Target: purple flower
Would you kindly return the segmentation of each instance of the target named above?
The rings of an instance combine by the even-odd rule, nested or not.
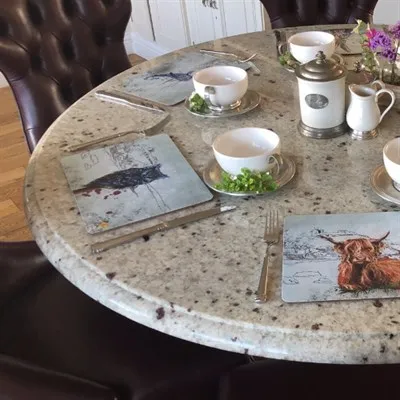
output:
[[[373,40],[376,40],[379,45],[385,49],[392,47],[392,41],[386,32],[379,32],[374,36]]]
[[[369,47],[372,51],[376,51],[378,49],[379,45],[379,44],[375,39],[375,37],[373,37],[369,39],[368,43]]]
[[[390,28],[390,32],[393,36],[396,39],[400,39],[400,21],[398,21],[395,25]]]
[[[385,32],[381,31],[377,31],[370,39],[369,37],[369,46],[372,51],[376,51],[380,48],[384,49],[383,50],[392,48],[392,43],[391,39]]]
[[[381,55],[389,61],[395,61],[397,57],[397,54],[396,49],[392,48],[385,48],[381,54]]]

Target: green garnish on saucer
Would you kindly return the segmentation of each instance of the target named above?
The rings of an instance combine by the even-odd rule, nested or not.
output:
[[[285,53],[279,56],[279,61],[282,66],[295,68],[297,64],[299,64],[298,62],[292,55],[289,51],[286,51]]]
[[[221,183],[216,184],[214,188],[227,192],[252,192],[257,194],[267,192],[271,192],[276,190],[278,186],[274,179],[269,172],[252,172],[250,169],[244,168],[241,169],[241,174],[234,176],[224,171],[221,174]]]
[[[208,107],[206,103],[202,97],[198,94],[194,92],[190,97],[189,100],[189,107],[190,111],[204,114],[207,111]]]

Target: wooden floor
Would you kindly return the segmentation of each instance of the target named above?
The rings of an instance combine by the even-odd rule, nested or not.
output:
[[[26,224],[23,206],[23,182],[25,171],[29,158],[29,154],[23,133],[14,98],[9,88],[0,88],[0,241],[18,241],[29,240],[32,238],[29,230]],[[141,57],[131,54],[130,59],[133,65],[137,64],[143,61]]]

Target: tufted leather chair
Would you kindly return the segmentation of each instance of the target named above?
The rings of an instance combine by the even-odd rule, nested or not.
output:
[[[392,397],[394,393],[400,370],[400,364],[366,365],[354,365],[322,364],[299,362],[292,362],[277,360],[264,360],[236,368],[221,380],[221,391],[219,400],[277,399],[338,400],[349,400],[358,399],[369,400],[384,399]]]
[[[95,383],[64,374],[57,373],[13,358],[0,355],[0,398],[10,400],[29,400],[33,399],[48,400],[110,400],[117,400],[117,396],[111,389]]]
[[[372,20],[373,13],[378,0],[261,0],[270,18],[272,29],[308,25],[337,24],[355,23],[355,19],[361,19],[367,22]]]
[[[40,138],[52,122],[70,105],[91,89],[104,81],[130,67],[130,63],[123,44],[124,33],[131,13],[131,0],[0,0],[0,68],[11,87],[17,102],[29,148],[32,151]]]
[[[73,394],[82,389],[81,398],[109,400],[114,393],[122,400],[217,400],[219,377],[247,361],[245,356],[218,350],[187,342],[156,331],[136,323],[112,311],[93,300],[71,284],[48,262],[34,242],[0,243],[0,397],[7,394],[10,400],[47,399],[75,399]],[[32,387],[31,396],[22,397],[24,387]]]

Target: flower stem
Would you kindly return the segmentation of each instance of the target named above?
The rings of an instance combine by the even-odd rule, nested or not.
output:
[[[391,83],[393,84],[397,83],[394,81],[396,80],[395,73],[396,63],[398,55],[399,45],[399,41],[400,40],[396,39],[395,44],[396,54],[396,58],[393,62],[392,64],[391,75]]]

